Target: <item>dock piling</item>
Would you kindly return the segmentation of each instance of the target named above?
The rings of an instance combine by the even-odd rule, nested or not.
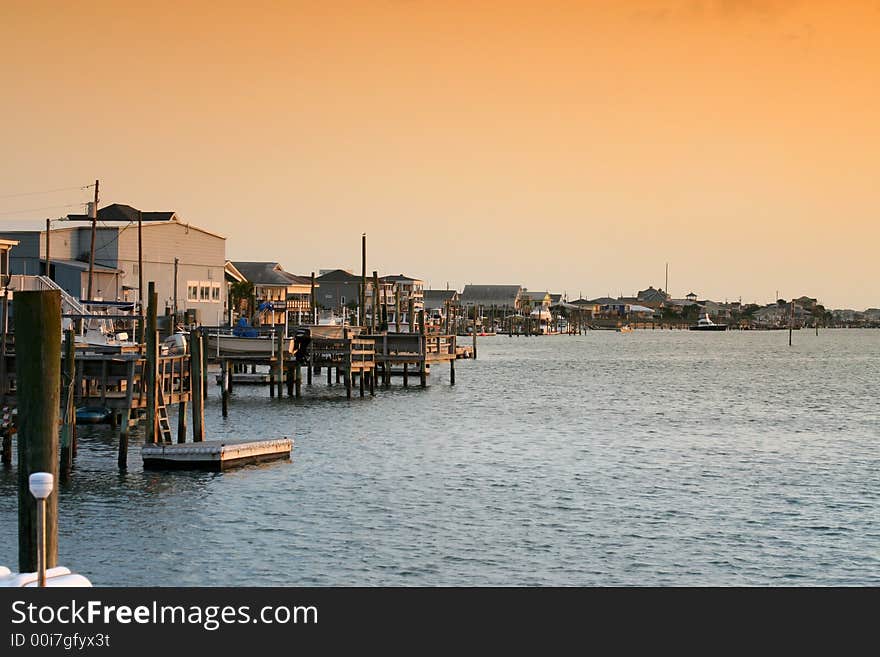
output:
[[[60,403],[61,373],[61,343],[56,332],[47,328],[61,326],[61,299],[59,291],[17,291],[14,298],[16,333],[18,407],[18,459],[19,509],[18,520],[19,572],[35,572],[38,567],[38,514],[37,503],[30,491],[29,478],[32,473],[41,472],[51,473],[57,480],[59,468],[58,416]],[[46,499],[45,516],[45,561],[47,568],[55,567],[57,560],[57,486]]]

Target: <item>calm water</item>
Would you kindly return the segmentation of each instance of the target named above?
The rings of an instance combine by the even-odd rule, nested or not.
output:
[[[448,370],[434,372],[428,389],[393,387],[374,398],[345,400],[342,386],[306,388],[304,400],[270,400],[266,389],[237,388],[226,422],[220,416],[217,390],[213,385],[207,415],[209,438],[294,436],[294,461],[246,468],[221,474],[142,472],[138,445],[132,445],[128,474],[117,473],[114,436],[106,429],[83,429],[74,479],[60,497],[60,561],[103,585],[760,585],[783,584],[880,585],[880,465],[877,384],[880,373],[880,331],[797,332],[789,349],[787,332],[738,332],[711,334],[642,331],[629,334],[599,331],[580,337],[482,338],[478,362],[459,361],[455,388],[448,386]],[[17,565],[15,469],[0,472],[0,564]]]

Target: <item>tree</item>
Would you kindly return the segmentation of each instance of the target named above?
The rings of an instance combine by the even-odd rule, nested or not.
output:
[[[255,310],[256,304],[255,292],[253,283],[246,281],[234,282],[230,287],[229,295],[230,301],[230,307],[240,316],[251,318]]]

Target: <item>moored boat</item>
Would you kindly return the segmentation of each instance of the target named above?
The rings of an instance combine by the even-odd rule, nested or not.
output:
[[[700,331],[726,331],[728,328],[727,324],[717,324],[710,319],[707,312],[703,317],[700,317],[697,324],[689,326],[689,330]]]

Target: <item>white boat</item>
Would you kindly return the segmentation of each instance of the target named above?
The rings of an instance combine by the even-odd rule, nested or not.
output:
[[[271,357],[278,351],[278,339],[271,336],[263,336],[249,337],[212,333],[206,334],[206,350],[209,355],[218,354],[234,356],[238,355],[261,356]],[[282,347],[284,351],[290,354],[294,353],[294,341],[291,336],[283,340]]]
[[[697,324],[689,326],[689,330],[702,331],[726,331],[729,327],[725,324],[716,324],[710,319],[707,312],[703,317],[700,317]]]

